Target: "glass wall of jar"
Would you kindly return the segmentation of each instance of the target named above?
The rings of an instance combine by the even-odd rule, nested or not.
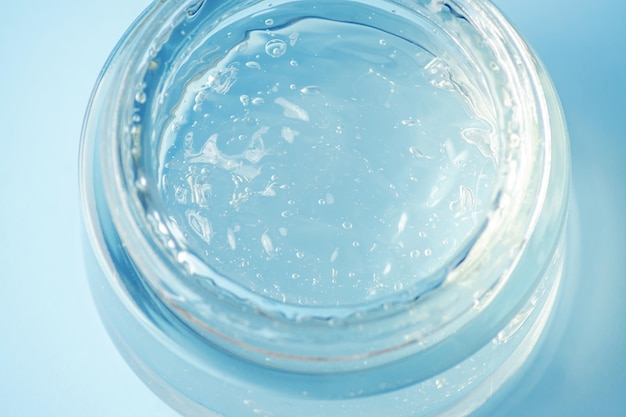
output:
[[[108,60],[95,89],[84,126],[81,172],[89,278],[103,321],[126,360],[156,393],[185,416],[287,416],[291,417],[468,415],[485,403],[524,363],[542,335],[560,287],[569,183],[569,154],[566,130],[556,94],[542,65],[491,3],[473,0],[171,1],[157,1],[134,23]]]

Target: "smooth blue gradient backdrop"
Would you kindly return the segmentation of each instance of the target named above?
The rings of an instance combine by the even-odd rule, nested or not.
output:
[[[147,4],[147,0],[81,1],[77,0],[5,2],[0,9],[0,290],[0,417],[173,417],[177,416],[143,385],[116,352],[98,319],[88,290],[82,266],[77,176],[78,143],[84,110],[97,75],[112,47],[135,17]],[[578,249],[572,263],[580,276],[571,299],[573,307],[570,319],[558,324],[566,332],[546,373],[535,384],[525,383],[525,395],[511,397],[506,415],[542,417],[626,416],[626,163],[626,137],[623,126],[626,119],[626,2],[618,0],[575,1],[497,0],[500,7],[543,59],[557,86],[569,123],[580,232],[575,236]]]

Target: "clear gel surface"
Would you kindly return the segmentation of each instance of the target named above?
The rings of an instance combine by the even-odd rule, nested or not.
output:
[[[269,15],[253,28],[247,25],[229,27],[228,44],[199,46],[174,76],[169,94],[164,95],[159,117],[167,120],[159,140],[159,189],[169,223],[188,251],[217,273],[256,293],[284,303],[312,306],[344,306],[367,302],[407,289],[419,294],[440,285],[443,276],[437,273],[461,251],[483,222],[491,198],[497,158],[487,144],[494,128],[466,96],[466,89],[450,74],[448,62],[431,54],[422,45],[367,24],[369,16],[355,11],[355,21],[335,21],[317,17],[295,18],[277,25]]]

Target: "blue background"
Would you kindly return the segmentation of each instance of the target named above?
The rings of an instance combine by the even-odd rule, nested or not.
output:
[[[117,353],[99,321],[90,296],[82,266],[77,174],[77,157],[81,123],[92,85],[110,50],[135,17],[147,4],[146,0],[111,0],[104,2],[68,0],[5,2],[0,9],[0,284],[0,416],[91,417],[172,417],[176,416],[137,379]],[[496,2],[543,59],[561,96],[570,129],[579,232],[572,235],[577,249],[570,262],[578,277],[570,297],[571,317],[556,324],[565,333],[545,373],[536,381],[523,381],[519,395],[511,396],[500,415],[539,416],[626,416],[626,180],[626,137],[623,126],[626,121],[626,2],[615,0],[578,1],[572,0],[530,1],[500,0]]]

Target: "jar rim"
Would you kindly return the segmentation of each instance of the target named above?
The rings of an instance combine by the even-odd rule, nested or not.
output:
[[[274,366],[307,371],[325,371],[325,363],[346,362],[346,371],[362,366],[365,359],[369,361],[368,367],[390,362],[401,357],[445,345],[444,340],[471,322],[478,328],[480,323],[486,324],[474,346],[470,344],[458,355],[466,355],[491,338],[512,315],[533,285],[535,277],[512,277],[511,272],[522,255],[543,209],[550,177],[551,137],[548,112],[535,62],[522,40],[492,5],[473,0],[395,3],[416,8],[443,29],[443,21],[451,16],[481,34],[480,42],[498,60],[500,75],[508,79],[508,91],[495,91],[494,86],[486,85],[500,106],[507,101],[514,103],[500,116],[499,129],[510,129],[506,138],[500,137],[507,146],[514,142],[515,149],[499,153],[510,160],[502,162],[500,190],[494,196],[494,206],[470,250],[444,271],[446,277],[441,288],[416,297],[408,292],[404,303],[388,303],[380,299],[366,305],[334,309],[331,320],[326,306],[322,317],[316,306],[291,306],[270,302],[257,294],[247,294],[257,303],[241,306],[239,290],[229,290],[227,281],[221,281],[210,299],[212,309],[224,309],[224,316],[211,314],[212,320],[225,320],[221,323],[208,321],[189,309],[184,300],[198,299],[193,290],[184,286],[171,287],[167,277],[177,277],[181,268],[162,254],[168,242],[155,239],[156,234],[145,231],[164,227],[158,212],[140,212],[148,204],[135,196],[145,185],[128,173],[128,157],[132,152],[132,143],[141,132],[133,131],[128,122],[141,76],[149,64],[150,51],[159,40],[167,37],[175,15],[178,20],[197,12],[204,2],[157,2],[139,18],[118,46],[107,64],[96,93],[106,98],[105,111],[97,115],[89,111],[87,123],[93,123],[101,135],[100,149],[103,189],[116,230],[139,271],[157,280],[147,284],[157,299],[192,328],[210,341],[255,361],[265,363],[268,357],[274,357]],[[423,310],[441,307],[441,299],[447,307],[457,302],[462,298],[456,315],[443,314],[436,326],[422,321]],[[496,321],[484,312],[495,309],[494,299],[506,288],[509,296],[517,290],[525,290],[507,300],[509,305]],[[306,332],[325,335],[329,348],[321,354],[303,346],[307,343]],[[373,343],[374,347],[362,353],[348,343],[351,336]],[[447,23],[444,35],[458,41],[458,28]],[[91,223],[99,211],[86,200]],[[82,170],[90,163],[89,155],[83,155]],[[409,336],[398,343],[395,336],[399,332]],[[482,61],[480,71],[484,71],[491,63]],[[186,263],[179,251],[174,260]],[[460,43],[457,47],[466,53],[468,45]],[[274,1],[274,7],[290,1]],[[94,137],[84,136],[83,141],[94,141]],[[249,326],[251,316],[257,325]]]

